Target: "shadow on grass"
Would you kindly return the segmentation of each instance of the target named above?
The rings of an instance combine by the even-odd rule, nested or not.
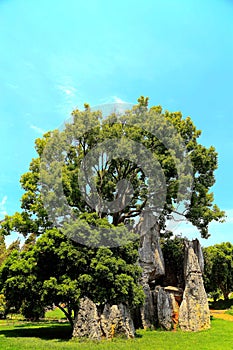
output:
[[[0,334],[4,335],[6,337],[26,337],[24,338],[30,337],[41,338],[39,339],[48,340],[57,339],[61,341],[66,341],[70,339],[72,335],[72,330],[70,325],[51,325],[47,327],[38,327],[34,328],[29,325],[19,325],[21,326],[16,326],[12,329],[0,330]]]

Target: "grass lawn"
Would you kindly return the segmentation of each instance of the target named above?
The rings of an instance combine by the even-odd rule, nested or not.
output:
[[[48,319],[52,320],[53,318],[53,320],[66,319],[65,315],[64,314],[59,308],[55,308],[55,309],[47,311],[45,314],[45,318]]]
[[[233,322],[217,319],[213,319],[211,329],[206,331],[195,333],[184,333],[180,331],[175,333],[162,331],[147,331],[141,330],[137,331],[137,336],[134,340],[115,339],[111,341],[103,341],[99,342],[70,340],[71,330],[69,324],[60,324],[57,322],[46,321],[37,323],[21,322],[3,321],[0,322],[0,349],[9,350],[43,350],[52,349],[69,350],[100,350],[104,349],[121,350],[149,350],[153,349],[158,350],[176,350],[180,349],[189,350],[233,350]]]

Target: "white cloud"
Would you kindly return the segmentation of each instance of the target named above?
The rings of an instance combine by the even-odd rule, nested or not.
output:
[[[0,207],[5,205],[7,200],[7,196],[5,195],[0,203]]]
[[[61,79],[63,81],[59,84],[56,84],[55,88],[59,91],[61,96],[60,101],[60,102],[56,107],[59,112],[68,117],[73,109],[76,108],[77,105],[80,99],[80,96],[78,96],[77,91],[72,80],[68,77],[63,77],[65,78]]]
[[[7,196],[5,195],[0,202],[0,218],[3,219],[5,215],[7,215],[6,209],[5,207],[7,200]]]
[[[32,129],[36,132],[40,134],[44,134],[45,132],[46,131],[41,128],[32,124],[30,126],[31,130]]]
[[[63,92],[66,96],[73,97],[74,97],[76,92],[76,88],[70,85],[57,85],[58,89]]]
[[[113,99],[115,103],[127,103],[127,102],[116,96],[112,96]]]
[[[120,104],[130,104],[119,97],[114,95],[113,96],[107,97],[100,100],[100,103],[103,104],[119,103]]]

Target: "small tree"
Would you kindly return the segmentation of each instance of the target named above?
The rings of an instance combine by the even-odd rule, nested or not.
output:
[[[229,293],[233,291],[233,245],[229,242],[223,242],[225,243],[218,244],[205,248],[204,247],[205,269],[204,278],[206,290],[211,293],[218,294],[220,289],[223,295],[225,300],[227,300],[229,296]]]
[[[0,282],[9,307],[13,306],[17,309],[20,309],[25,317],[34,319],[42,316],[45,307],[55,305],[60,308],[73,326],[73,321],[77,314],[80,297],[88,296],[101,307],[107,302],[112,304],[122,302],[126,304],[130,307],[141,305],[144,299],[143,289],[138,284],[138,280],[141,274],[141,268],[136,264],[138,255],[137,251],[138,247],[136,242],[127,244],[127,246],[109,249],[105,247],[101,247],[93,249],[78,244],[67,238],[67,235],[55,229],[45,232],[29,250],[18,253],[16,250],[5,262],[0,271]]]

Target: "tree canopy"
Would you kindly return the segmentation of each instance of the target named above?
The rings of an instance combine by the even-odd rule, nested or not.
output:
[[[51,229],[42,234],[35,244],[31,244],[29,248],[20,252],[15,249],[5,261],[0,270],[0,285],[7,301],[7,308],[14,307],[22,312],[26,318],[37,318],[41,316],[45,307],[56,305],[63,311],[72,325],[78,311],[79,299],[84,296],[90,298],[101,307],[107,302],[112,304],[121,302],[125,303],[130,307],[141,305],[144,299],[143,288],[137,284],[141,274],[141,268],[136,264],[138,255],[137,244],[132,242],[126,246],[113,249],[103,247],[92,249],[78,244],[69,239],[65,234],[56,229]]]
[[[101,218],[105,218],[115,226],[122,224],[132,228],[142,212],[146,208],[156,213],[156,218],[159,222],[161,231],[165,229],[167,220],[173,215],[187,219],[200,230],[202,237],[209,238],[208,225],[212,220],[221,221],[225,215],[214,203],[213,193],[209,191],[215,182],[214,172],[217,168],[217,154],[213,146],[207,148],[197,142],[202,131],[196,129],[190,117],[184,118],[181,112],[162,111],[162,106],[148,107],[148,98],[140,97],[136,106],[121,115],[112,113],[104,119],[100,111],[94,111],[86,104],[83,111],[77,109],[73,111],[71,121],[65,124],[64,129],[46,133],[41,139],[36,139],[36,150],[39,157],[32,160],[28,172],[21,176],[21,185],[24,191],[21,201],[22,212],[7,216],[1,226],[4,234],[9,234],[12,230],[22,233],[25,237],[30,233],[40,234],[53,227],[64,228],[64,223],[70,223],[69,218],[78,219],[84,213],[96,213]]]

